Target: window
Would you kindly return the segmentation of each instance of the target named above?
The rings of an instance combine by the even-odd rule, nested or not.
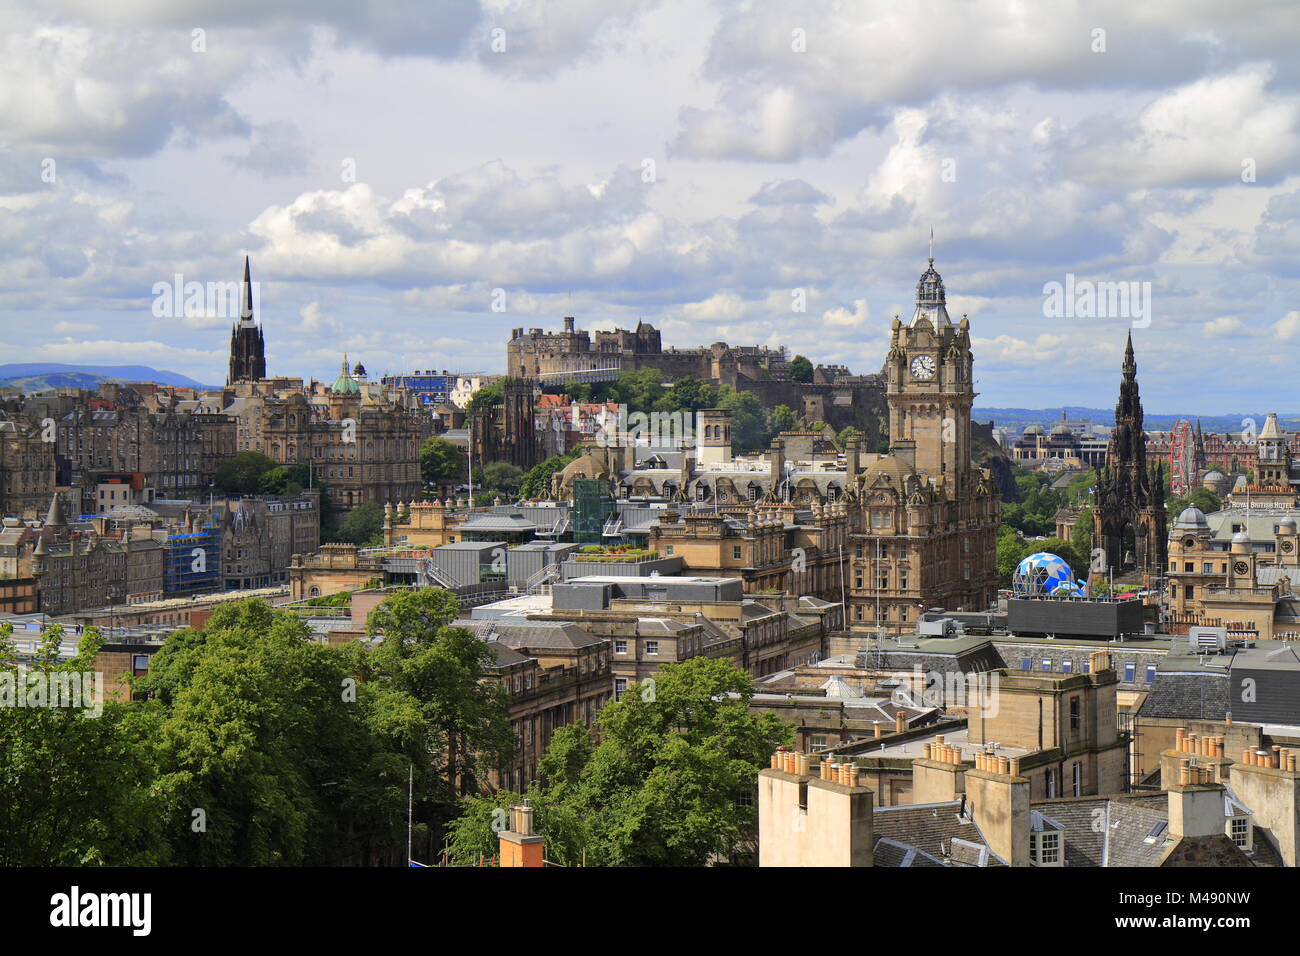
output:
[[[615,700],[620,700],[627,687],[627,680],[624,678],[615,678]]]
[[[740,560],[742,556],[742,550],[741,546],[733,546],[732,551],[732,556],[734,560]]]
[[[1249,820],[1244,817],[1233,817],[1230,822],[1231,831],[1230,836],[1235,845],[1246,850],[1249,846]]]
[[[665,549],[665,555],[672,555],[674,552],[674,546],[668,545]]]
[[[659,652],[659,641],[648,641],[645,642],[645,653],[649,656],[657,656]]]
[[[1032,671],[1032,661],[1030,657],[1021,657],[1020,669],[1024,671]]]
[[[1081,699],[1077,696],[1070,698],[1069,709],[1069,725],[1072,733],[1077,733],[1081,727]]]
[[[1073,660],[1066,659],[1061,662],[1061,669],[1063,673],[1073,673]]]
[[[1051,672],[1053,669],[1053,663],[1051,659],[1045,658],[1040,660],[1040,672]]]
[[[615,640],[614,645],[614,653],[621,654],[627,653],[627,640]]]
[[[1156,665],[1147,665],[1145,669],[1145,683],[1151,683],[1154,681],[1156,674]]]
[[[1072,774],[1072,779],[1073,795],[1077,797],[1082,795],[1082,767],[1081,763],[1077,762],[1073,765]]]
[[[1212,563],[1208,562],[1203,562],[1203,573],[1208,574],[1213,573],[1213,567]]]
[[[1057,866],[1061,864],[1061,834],[1043,832],[1043,834],[1034,834],[1030,844],[1030,862],[1042,866]]]
[[[810,735],[808,741],[809,750],[821,750],[826,748],[827,744],[827,740],[825,735]]]
[[[1130,683],[1134,682],[1136,665],[1131,662],[1124,664],[1124,681]]]

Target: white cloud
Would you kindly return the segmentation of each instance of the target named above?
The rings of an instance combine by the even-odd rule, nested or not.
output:
[[[1273,325],[1273,329],[1279,341],[1288,342],[1300,335],[1300,311],[1291,311]]]
[[[1242,321],[1234,317],[1220,317],[1204,323],[1203,333],[1206,338],[1221,338],[1248,334],[1248,330]]]
[[[98,330],[98,326],[93,323],[84,323],[65,321],[55,323],[50,330],[57,335],[78,335],[92,333]]]

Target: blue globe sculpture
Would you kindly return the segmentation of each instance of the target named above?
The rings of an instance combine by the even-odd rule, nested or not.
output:
[[[1036,552],[1024,558],[1018,565],[1013,575],[1013,590],[1016,596],[1080,596],[1084,593],[1074,578],[1070,567],[1060,556],[1046,552]]]

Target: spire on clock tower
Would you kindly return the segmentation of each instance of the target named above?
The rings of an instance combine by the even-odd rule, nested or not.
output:
[[[952,324],[947,312],[945,290],[942,278],[935,269],[933,256],[929,256],[927,269],[920,277],[917,284],[916,307],[911,325],[916,326],[924,317],[937,330]]]

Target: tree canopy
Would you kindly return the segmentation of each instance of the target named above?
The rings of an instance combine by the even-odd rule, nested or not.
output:
[[[217,489],[229,495],[254,495],[259,493],[263,475],[277,468],[277,463],[266,455],[255,451],[241,451],[220,463],[215,474],[214,483]]]
[[[464,478],[466,471],[466,455],[460,446],[442,437],[436,436],[427,439],[421,446],[420,453],[421,476],[424,484],[437,486],[457,483]]]
[[[600,740],[577,723],[557,730],[538,768],[546,784],[530,791],[550,857],[559,862],[577,861],[585,850],[587,865],[630,866],[701,866],[718,857],[736,858],[752,846],[756,824],[753,796],[758,772],[777,746],[790,743],[793,731],[773,715],[748,710],[753,688],[747,675],[730,661],[700,657],[662,667],[655,679],[628,688],[619,701],[608,702],[599,715]],[[468,863],[484,852],[495,852],[496,838],[490,827],[491,809],[519,799],[518,794],[468,800],[465,814],[452,830],[452,858]]]

